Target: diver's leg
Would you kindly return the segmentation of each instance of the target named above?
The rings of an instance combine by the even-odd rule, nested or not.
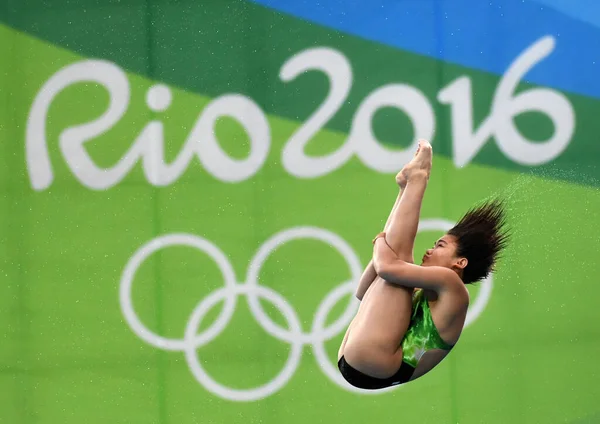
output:
[[[416,223],[414,217],[410,217],[409,221],[404,226],[399,224],[395,219],[395,227],[391,236],[386,237],[386,240],[390,246],[396,253],[401,260],[411,263],[414,263],[413,251],[414,241],[416,234],[416,225],[418,225],[418,216],[420,211],[417,211]],[[391,224],[393,219],[398,213],[398,207],[400,203],[408,182],[407,177],[410,176],[415,179],[414,171],[416,162],[420,163],[428,159],[419,156],[421,149],[422,143],[420,143],[419,148],[415,154],[415,157],[396,175],[396,181],[399,187],[399,191],[394,205],[389,215],[383,231],[389,234]],[[371,259],[362,274],[356,292],[356,296],[360,301],[372,283],[377,276]]]
[[[377,276],[374,268],[372,259],[371,259],[362,274],[360,279],[356,290],[355,295],[360,301],[368,289]],[[389,231],[389,227],[392,220],[392,217],[399,203],[402,196],[403,191],[405,187],[405,183],[400,185],[400,189],[393,207],[391,210],[386,223],[383,231],[385,232]],[[402,260],[408,261],[411,258],[405,257]]]
[[[343,339],[338,350],[338,357],[337,355],[338,361],[344,354],[344,350],[350,333],[354,323],[354,319],[353,319],[348,327],[346,331]]]
[[[381,378],[391,370],[398,369],[402,363],[403,353],[399,344],[408,326],[412,309],[412,289],[395,285],[395,287],[381,288],[379,295],[385,296],[387,302],[394,301],[387,315],[370,312],[369,317],[369,328],[360,330],[363,326],[359,325],[358,333],[351,337],[354,320],[347,331],[340,349],[338,358],[344,355],[348,363],[367,374]],[[391,214],[387,225],[386,240],[399,257],[403,260],[412,261],[414,241],[416,235],[422,202],[428,179],[431,166],[431,148],[428,143],[424,142],[420,144],[419,151],[415,157],[402,171],[407,178],[408,182]],[[398,338],[398,344],[390,351],[383,351],[367,344],[361,336],[362,331],[374,332],[383,331],[391,326],[395,327],[389,337]],[[349,352],[346,347],[349,338],[353,338]]]
[[[403,170],[408,181],[406,186],[396,208],[392,212],[388,230],[386,232],[386,241],[391,248],[401,260],[414,263],[413,252],[415,239],[423,200],[428,181],[431,168],[432,155],[431,146],[426,142],[420,142],[419,151],[415,157]]]
[[[364,295],[373,282],[377,278],[377,274],[374,268],[372,259],[371,259],[362,274],[356,290],[355,295],[358,299],[362,301]],[[388,231],[394,213],[402,197],[403,192],[406,186],[406,180],[403,175],[398,175],[397,180],[399,187],[399,192],[396,198],[396,200],[390,212],[384,228],[384,232]],[[344,353],[344,348],[348,339],[349,334],[352,328],[353,320],[348,327],[338,351],[338,361]],[[402,260],[409,261],[410,257],[403,257]]]

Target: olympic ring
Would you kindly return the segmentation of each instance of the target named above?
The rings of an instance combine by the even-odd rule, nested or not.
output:
[[[333,382],[345,390],[363,394],[378,394],[397,389],[401,386],[379,391],[368,391],[355,388],[345,381],[326,353],[325,343],[346,330],[360,304],[353,294],[363,269],[357,255],[344,239],[327,230],[313,227],[295,227],[281,232],[272,237],[261,246],[249,265],[245,282],[237,282],[232,266],[224,253],[212,243],[198,236],[187,234],[171,234],[155,238],[136,251],[125,266],[120,283],[119,300],[125,319],[135,334],[148,344],[164,350],[183,352],[194,377],[205,389],[225,399],[237,401],[253,401],[268,397],[283,388],[292,377],[300,363],[304,346],[311,345],[317,363],[325,375]],[[189,246],[206,253],[215,261],[223,276],[224,285],[200,301],[190,316],[182,339],[167,338],[154,333],[143,324],[135,312],[132,300],[132,287],[136,271],[147,258],[157,251],[170,246]],[[225,328],[233,316],[239,295],[245,296],[251,312],[260,326],[270,335],[290,345],[290,351],[286,362],[279,374],[266,384],[252,389],[240,390],[223,386],[206,373],[198,359],[197,350],[214,340]],[[304,332],[297,313],[284,297],[272,289],[259,284],[258,278],[260,270],[270,254],[287,242],[298,239],[315,239],[334,247],[346,260],[351,276],[349,280],[332,289],[318,306],[310,332]],[[491,290],[491,280],[484,287],[476,301],[465,326],[473,322],[486,306]],[[259,298],[267,300],[281,312],[287,323],[287,329],[281,327],[269,318],[260,304]],[[198,334],[202,320],[211,309],[223,300],[224,306],[219,316],[209,328]],[[325,324],[329,313],[344,296],[349,296],[350,300],[342,315],[326,328]],[[422,221],[419,230],[447,230],[451,224],[440,220]]]

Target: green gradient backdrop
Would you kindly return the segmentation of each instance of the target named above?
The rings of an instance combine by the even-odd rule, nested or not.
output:
[[[66,18],[61,10],[48,10],[44,20],[7,13],[0,28],[0,114],[2,212],[0,294],[0,422],[11,423],[397,423],[522,423],[597,422],[600,369],[593,360],[600,354],[597,305],[598,210],[600,201],[595,170],[598,100],[558,92],[573,107],[575,128],[564,151],[533,166],[518,163],[498,148],[502,137],[490,137],[463,167],[456,166],[454,147],[470,143],[453,136],[452,109],[436,100],[439,92],[459,77],[469,77],[474,91],[472,110],[476,129],[488,117],[501,76],[481,73],[355,39],[245,3],[231,2],[184,8],[168,2],[153,8],[150,26],[138,27],[145,6],[91,8],[57,31]],[[403,83],[420,91],[434,112],[434,170],[423,208],[423,219],[456,220],[470,205],[495,193],[509,194],[515,239],[494,278],[490,300],[466,329],[458,347],[433,373],[409,386],[376,395],[357,394],[337,384],[324,372],[307,339],[296,367],[283,387],[249,402],[219,394],[195,378],[183,352],[158,348],[139,337],[125,318],[119,296],[124,270],[136,251],[155,238],[175,234],[195,235],[213,243],[230,263],[237,283],[245,283],[252,257],[272,236],[294,227],[318,227],[343,239],[364,267],[370,257],[372,236],[380,231],[395,197],[394,170],[368,165],[356,153],[337,166],[325,165],[320,176],[303,178],[292,174],[282,158],[291,138],[324,100],[330,88],[324,73],[313,70],[286,84],[279,79],[280,67],[294,55],[315,46],[327,46],[347,59],[354,77],[348,81],[349,95],[306,146],[306,155],[319,158],[345,146],[365,97],[386,84]],[[88,173],[142,155],[130,151],[136,140],[164,146],[166,163],[176,161],[180,152],[206,144],[211,130],[193,132],[197,122],[207,119],[220,95],[244,95],[265,118],[271,145],[252,174],[232,181],[236,163],[225,164],[213,150],[180,166],[181,175],[162,185],[152,184],[156,152],[131,164],[108,185],[92,188],[110,172]],[[182,339],[195,306],[225,283],[215,261],[190,247],[174,246],[152,255],[137,270],[132,290],[133,307],[146,328],[165,337]],[[241,294],[229,323],[208,343],[192,352],[215,382],[232,389],[249,390],[270,382],[284,367],[291,347],[260,326]],[[277,292],[293,310],[304,333],[311,333],[321,301],[352,276],[342,256],[325,243],[304,239],[287,242],[271,254],[258,274],[261,284]],[[102,59],[94,66],[113,86],[121,73],[131,90],[123,115],[91,136],[84,149],[93,161],[87,168],[73,145],[90,130],[69,134],[64,131],[96,120],[109,108],[110,93],[97,82],[70,83],[48,95],[48,83],[60,70],[89,59]],[[390,152],[401,152],[415,135],[407,115],[392,107],[381,107],[372,118],[373,133]],[[253,151],[244,127],[232,117],[216,118],[215,133],[224,154],[241,161]],[[526,113],[514,119],[522,134],[540,147],[555,131],[551,121],[541,113]],[[172,98],[166,111],[153,112],[145,100],[149,89],[160,82]],[[343,330],[329,335],[324,345],[332,368]],[[275,324],[288,328],[282,313],[265,300],[260,301]],[[45,157],[54,179],[37,188],[32,176],[44,169]],[[203,318],[198,334],[213,324],[223,307],[220,302]],[[421,231],[416,251],[424,250],[441,231]],[[349,295],[334,306],[326,320],[329,325],[342,315]],[[48,111],[37,120],[35,100],[47,95]],[[198,33],[201,24],[221,30]],[[424,108],[414,115],[425,122]],[[471,289],[476,299],[484,287]],[[252,132],[261,120],[252,118]],[[510,152],[526,157],[517,147]],[[519,92],[532,88],[520,83]],[[116,86],[113,96],[125,91]]]

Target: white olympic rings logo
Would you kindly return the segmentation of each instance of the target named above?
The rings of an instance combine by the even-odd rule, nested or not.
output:
[[[233,268],[224,253],[212,243],[198,236],[187,234],[171,234],[155,238],[143,246],[130,258],[121,277],[120,290],[120,306],[127,322],[135,334],[151,345],[164,350],[184,352],[187,363],[198,382],[209,391],[225,399],[237,401],[251,401],[268,397],[282,388],[292,377],[300,362],[304,345],[311,345],[318,365],[327,377],[343,389],[364,394],[375,394],[392,390],[370,391],[358,389],[348,384],[339,373],[336,365],[332,364],[325,351],[325,342],[344,332],[353,318],[359,303],[353,295],[362,272],[362,268],[358,257],[351,247],[339,236],[327,230],[313,227],[296,227],[278,233],[263,244],[251,261],[245,283],[237,282]],[[209,255],[216,263],[224,276],[224,285],[200,301],[190,316],[182,339],[166,338],[152,332],[142,323],[134,311],[132,299],[132,286],[136,271],[146,259],[156,251],[171,246],[186,246],[195,248]],[[286,364],[273,380],[259,387],[245,390],[233,389],[220,384],[207,374],[198,360],[197,349],[211,342],[225,329],[233,315],[238,297],[242,295],[246,297],[251,312],[257,321],[268,334],[288,343],[291,348]],[[318,306],[310,333],[304,332],[297,314],[288,301],[275,291],[259,284],[258,277],[260,269],[270,254],[287,242],[298,239],[316,239],[333,247],[346,259],[351,275],[351,279],[332,289]],[[482,289],[468,313],[465,327],[472,323],[483,310],[490,296],[492,283],[490,278],[483,283]],[[267,300],[281,312],[287,322],[288,329],[283,328],[271,320],[260,305],[259,298]],[[215,322],[201,334],[197,333],[203,318],[215,305],[224,300],[224,307]],[[340,299],[350,294],[350,300],[344,312],[334,323],[325,328],[328,314]],[[451,224],[442,220],[423,220],[418,230],[447,230]]]

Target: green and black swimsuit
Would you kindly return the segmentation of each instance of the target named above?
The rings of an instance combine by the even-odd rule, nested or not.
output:
[[[401,344],[403,352],[403,361],[415,368],[423,354],[428,351],[434,349],[451,350],[453,346],[446,343],[439,334],[433,320],[427,299],[425,298],[423,290],[418,290],[413,294],[412,309],[412,314],[410,324]]]
[[[434,349],[451,350],[453,346],[446,343],[439,334],[433,320],[427,299],[425,298],[423,290],[418,290],[413,294],[412,305],[412,312],[409,327],[401,343],[403,354],[403,361],[398,372],[391,377],[382,379],[369,376],[355,369],[348,364],[343,356],[339,360],[338,367],[342,375],[353,386],[363,389],[380,389],[404,383],[409,381],[420,359],[426,352]]]

